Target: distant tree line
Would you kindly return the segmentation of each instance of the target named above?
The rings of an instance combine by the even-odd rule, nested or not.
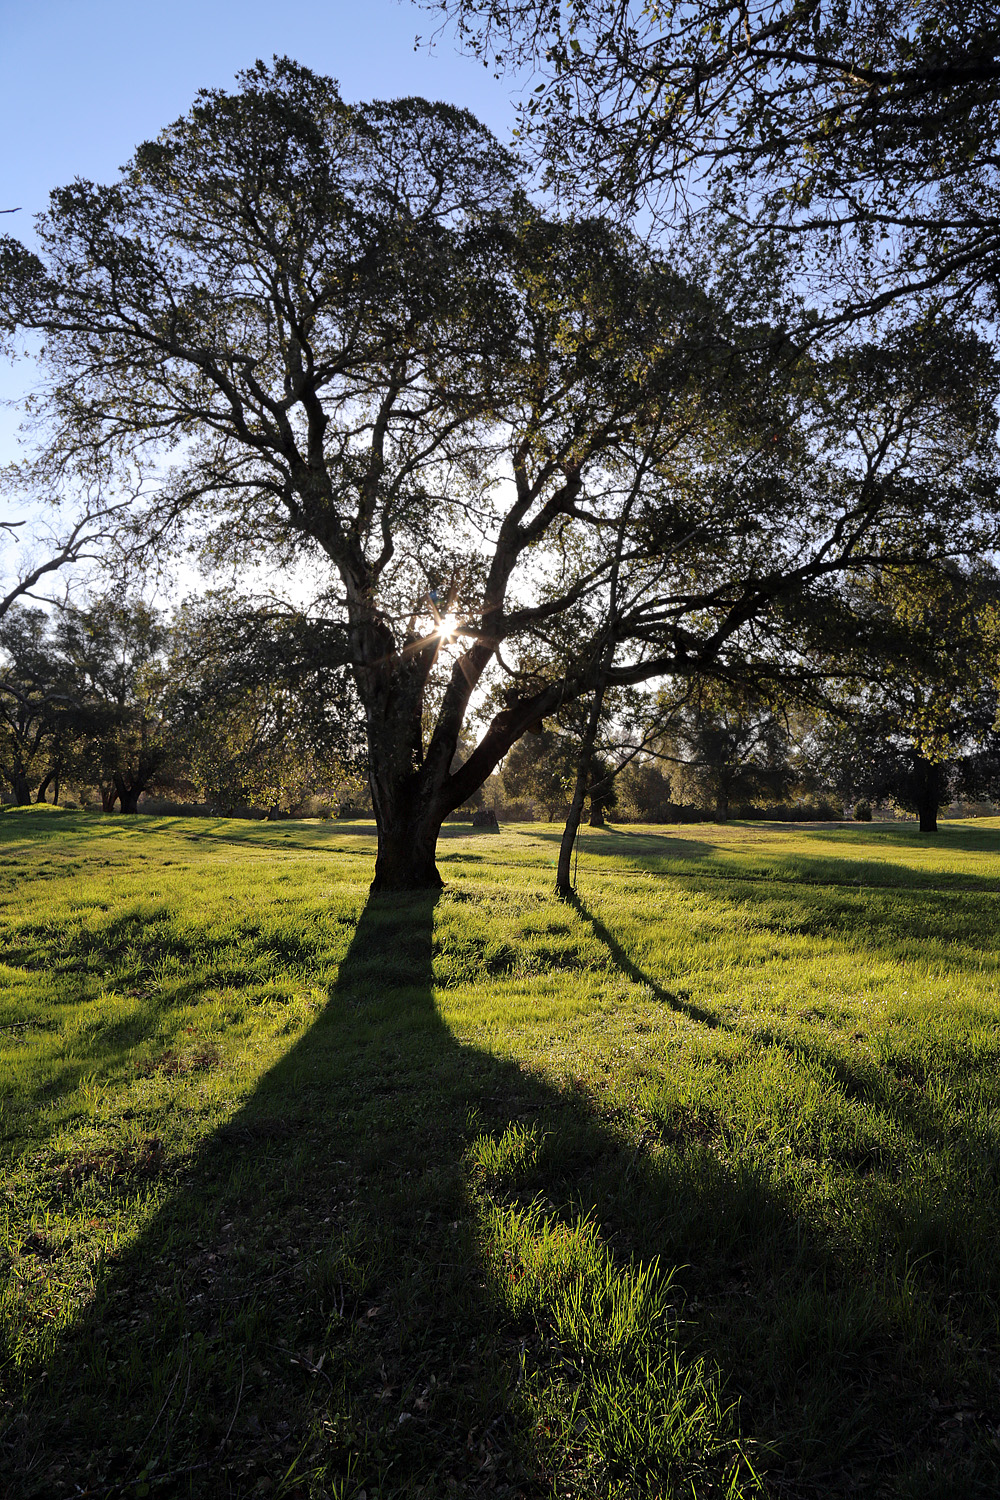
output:
[[[934,832],[942,806],[1000,801],[1000,577],[982,562],[973,570],[948,569],[932,582],[911,576],[855,605],[868,618],[868,633],[824,658],[818,655],[789,691],[705,678],[659,691],[637,706],[610,709],[599,740],[592,774],[591,823],[602,825],[610,808],[624,819],[656,822],[761,817],[826,820],[852,813],[869,817],[872,805],[919,818],[921,831]],[[507,757],[496,793],[515,803],[530,797],[548,820],[566,816],[579,757],[580,725],[569,718],[521,741]]]
[[[354,691],[340,622],[219,594],[189,600],[169,615],[120,590],[51,611],[18,603],[0,620],[0,780],[6,800],[21,805],[92,793],[106,811],[135,812],[144,793],[231,813],[271,813],[321,806],[352,812],[371,810],[363,713]],[[1000,800],[1000,578],[990,565],[910,577],[853,602],[851,618],[869,627],[838,646],[833,638],[783,685],[705,678],[607,697],[592,744],[584,799],[592,826],[610,817],[656,822],[757,817],[828,819],[879,805],[918,816],[922,831],[934,831],[941,806]],[[531,728],[511,749],[498,772],[454,815],[463,816],[484,803],[506,815],[564,820],[574,797],[588,717],[586,702],[576,702]],[[458,746],[456,764],[473,751],[471,738]]]
[[[143,794],[160,793],[185,804],[202,799],[220,812],[289,810],[312,796],[334,801],[359,792],[364,768],[356,705],[328,625],[288,610],[278,612],[209,597],[190,602],[168,616],[135,596],[115,594],[53,611],[18,604],[0,622],[0,776],[7,799],[16,804],[59,800],[67,792],[95,791],[105,812],[134,813]]]

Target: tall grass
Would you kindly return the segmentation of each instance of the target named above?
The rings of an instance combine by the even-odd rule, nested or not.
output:
[[[946,825],[935,842],[899,826],[591,831],[585,837],[575,901],[554,898],[555,832],[534,824],[497,835],[445,830],[441,898],[367,899],[374,839],[362,825],[97,818],[38,808],[0,816],[0,1265],[0,1470],[12,1495],[563,1496],[992,1496],[999,1493],[1000,1000],[997,993],[1000,825]]]

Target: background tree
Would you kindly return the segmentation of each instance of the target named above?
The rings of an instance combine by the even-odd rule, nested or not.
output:
[[[215,597],[189,601],[173,624],[170,656],[171,704],[176,736],[183,745],[189,772],[213,802],[230,811],[245,805],[290,809],[312,794],[334,798],[339,785],[365,775],[363,719],[345,664],[347,653],[343,626],[296,611]]]
[[[52,631],[58,653],[72,674],[76,699],[74,768],[78,776],[99,786],[105,811],[111,812],[118,801],[123,813],[136,813],[141,794],[164,781],[173,752],[168,714],[167,625],[160,613],[138,598],[122,594],[93,599],[86,607],[63,610]]]
[[[881,593],[867,602],[880,647],[866,684],[842,695],[837,714],[822,725],[817,739],[816,760],[839,790],[849,797],[893,802],[918,814],[921,832],[936,832],[939,808],[959,796],[988,799],[1000,792],[998,719],[1000,671],[1000,588],[995,570],[984,564],[971,571],[953,569],[932,580],[922,577],[883,582]]]
[[[42,609],[21,606],[13,607],[0,620],[0,776],[9,783],[14,804],[23,805],[44,801],[47,790],[64,769],[75,723],[76,685],[67,663],[60,658],[52,633],[48,614]]]
[[[795,777],[790,761],[791,745],[785,718],[778,708],[743,689],[719,682],[701,682],[686,697],[659,749],[671,756],[671,788],[676,801],[713,810],[717,821],[726,822],[733,811],[747,805],[780,802],[787,796]]]
[[[628,822],[634,814],[640,821],[670,822],[675,811],[670,776],[663,764],[650,756],[637,757],[624,768],[617,780],[618,794],[623,815]]]
[[[527,734],[513,746],[503,763],[502,779],[505,796],[513,800],[534,799],[544,807],[547,820],[551,822],[564,811],[570,797],[579,756],[579,745],[575,739],[558,728],[547,726],[539,732]]]

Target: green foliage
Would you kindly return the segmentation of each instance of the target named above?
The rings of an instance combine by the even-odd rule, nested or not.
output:
[[[729,0],[707,0],[634,12],[612,0],[576,0],[562,7],[531,0],[442,0],[439,8],[458,23],[460,38],[492,66],[522,65],[540,79],[523,104],[522,132],[565,190],[629,210],[642,206],[670,225],[677,210],[689,211],[692,179],[757,229],[755,254],[767,255],[776,225],[785,241],[797,237],[810,284],[840,321],[925,295],[992,313],[995,288],[992,267],[998,236],[996,153],[998,122],[1000,33],[992,7],[941,0],[847,0],[830,8],[784,0],[751,11]]]
[[[359,734],[360,710],[345,670],[346,644],[338,626],[290,610],[278,611],[211,598],[188,602],[173,623],[171,649],[172,703],[176,733],[184,745],[191,777],[211,802],[228,811],[245,806],[294,808],[313,795],[337,802],[340,790],[349,794],[365,773],[364,744]]]

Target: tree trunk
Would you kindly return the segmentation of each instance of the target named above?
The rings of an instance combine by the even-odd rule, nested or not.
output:
[[[19,806],[28,806],[32,803],[31,788],[27,777],[23,772],[15,771],[11,777],[14,803]]]
[[[605,695],[605,684],[603,677],[595,692],[585,731],[581,743],[581,751],[571,807],[565,825],[559,853],[556,888],[558,894],[565,897],[572,894],[571,864],[573,851],[581,819],[584,802],[589,786],[594,747]]]
[[[426,764],[399,775],[400,756],[389,754],[381,766],[369,762],[369,780],[378,833],[378,845],[375,874],[370,890],[373,894],[384,892],[440,889],[443,884],[435,863],[436,845],[444,817],[451,809],[440,801],[439,778],[430,773]]]
[[[101,785],[99,789],[102,805],[102,809],[104,813],[109,814],[113,812],[119,794],[117,788],[113,785],[107,786]]]
[[[586,790],[586,776],[581,763],[577,778],[574,794],[564,828],[559,855],[556,886],[558,894],[568,897],[572,892],[571,865],[573,850],[581,819]]]
[[[145,781],[141,779],[128,783],[123,776],[116,774],[114,780],[116,790],[120,803],[122,813],[135,815],[137,811],[138,800],[146,785]]]
[[[589,822],[590,826],[596,828],[601,828],[605,827],[605,811],[603,802],[599,799],[595,801],[592,795],[591,808],[591,812]]]
[[[44,804],[46,800],[46,793],[49,786],[55,778],[56,772],[50,771],[45,777],[39,785],[35,800],[38,805]]]
[[[378,820],[378,848],[374,880],[370,888],[372,895],[382,892],[439,889],[443,883],[436,866],[436,845],[443,818],[395,813],[389,808]]]
[[[919,832],[924,833],[936,833],[938,829],[938,810],[942,799],[944,778],[942,766],[919,758],[917,764],[917,790],[916,803],[919,820]]]

